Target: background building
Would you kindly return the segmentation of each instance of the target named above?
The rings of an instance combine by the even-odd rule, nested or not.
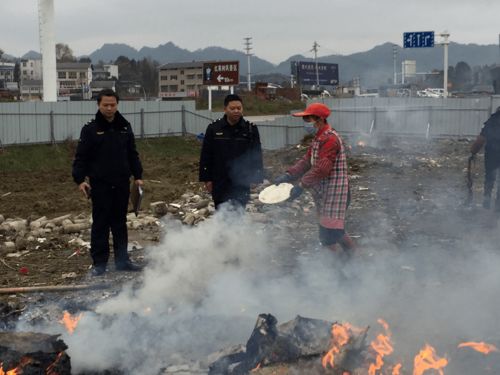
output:
[[[70,97],[84,99],[91,99],[92,95],[90,87],[90,84],[92,80],[92,69],[90,63],[57,63],[57,73],[58,93],[58,97]]]
[[[168,63],[159,67],[159,98],[172,98],[195,97],[199,96],[200,91],[203,87],[203,62],[194,62],[176,63]]]
[[[8,83],[14,82],[15,63],[7,62],[0,62],[0,88],[6,88],[8,85]]]
[[[21,59],[20,64],[20,78],[21,82],[28,80],[37,80],[42,81],[42,59]]]

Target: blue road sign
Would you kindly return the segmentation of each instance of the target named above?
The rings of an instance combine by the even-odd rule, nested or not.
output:
[[[403,48],[417,48],[434,47],[434,31],[427,31],[423,32],[405,32],[403,35]]]
[[[291,61],[291,73],[296,76],[297,82],[301,85],[316,85],[318,77],[320,86],[336,86],[339,82],[339,69],[338,64],[332,63],[318,63],[317,65],[318,71],[316,76],[316,64],[312,61]]]

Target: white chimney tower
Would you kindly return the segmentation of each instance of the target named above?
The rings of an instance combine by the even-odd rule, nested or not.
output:
[[[40,45],[42,56],[43,95],[43,102],[57,102],[57,82],[56,59],[54,13],[54,0],[38,0],[39,10],[39,23]]]

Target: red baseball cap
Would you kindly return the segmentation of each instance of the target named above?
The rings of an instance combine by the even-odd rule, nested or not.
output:
[[[329,108],[325,105],[321,103],[312,103],[302,112],[293,113],[292,116],[299,117],[314,115],[319,117],[325,119],[329,116],[331,112]]]

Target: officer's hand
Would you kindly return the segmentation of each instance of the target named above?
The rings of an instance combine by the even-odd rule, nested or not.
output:
[[[278,185],[282,183],[289,182],[293,179],[292,178],[290,174],[286,173],[282,175],[281,175],[274,179],[273,183],[276,185]]]
[[[293,187],[290,192],[290,197],[287,199],[290,201],[294,200],[300,196],[303,192],[304,190],[301,186],[297,185]]]
[[[141,179],[136,179],[134,182],[136,186],[143,186],[144,184],[143,180]]]
[[[91,189],[90,185],[86,182],[82,182],[79,186],[79,190],[83,193],[86,198],[89,199],[90,197],[90,193]]]

